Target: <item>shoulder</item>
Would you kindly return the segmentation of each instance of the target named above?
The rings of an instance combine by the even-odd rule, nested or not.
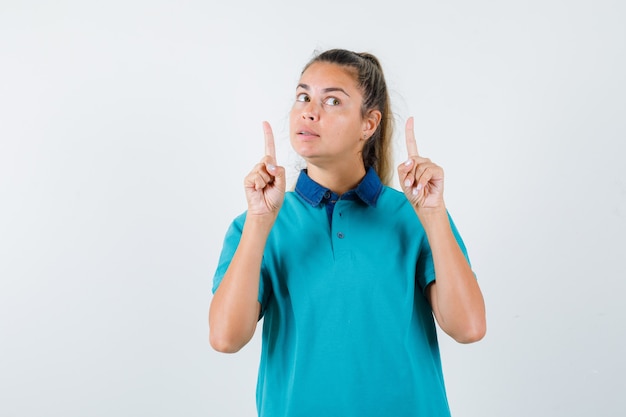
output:
[[[382,190],[377,202],[377,205],[386,210],[397,210],[410,212],[414,214],[413,208],[410,203],[407,199],[403,192],[389,186],[385,185]]]
[[[298,193],[294,191],[286,191],[285,196],[279,217],[289,213],[305,211],[315,209],[315,207],[298,195]]]
[[[384,197],[384,198],[396,201],[408,202],[408,201],[404,195],[404,193],[388,185],[383,185],[381,193],[379,197],[379,199]]]

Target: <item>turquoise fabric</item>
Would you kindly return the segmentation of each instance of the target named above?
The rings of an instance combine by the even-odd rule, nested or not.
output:
[[[343,417],[394,416],[449,416],[449,412],[433,315],[423,290],[435,279],[432,257],[424,230],[412,207],[401,192],[382,185],[376,175],[375,182],[380,185],[375,199],[341,198],[335,202],[330,223],[323,201],[311,201],[295,192],[288,192],[276,222],[268,238],[262,263],[259,293],[263,317],[263,338],[257,389],[257,409],[261,417],[337,416]],[[246,213],[235,218],[227,233],[214,280],[213,292],[217,289],[239,242]],[[450,219],[457,240],[467,258],[466,249],[453,223]]]

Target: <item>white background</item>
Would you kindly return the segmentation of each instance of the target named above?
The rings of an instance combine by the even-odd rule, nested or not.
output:
[[[488,305],[488,335],[478,344],[460,345],[443,336],[440,341],[451,409],[456,417],[607,416],[624,415],[626,248],[626,170],[623,159],[626,131],[626,6],[619,0],[441,1],[365,1],[269,2],[146,1],[0,1],[0,416],[253,416],[260,333],[240,352],[231,356],[212,351],[208,344],[207,316],[212,278],[227,224],[246,207],[241,180],[263,153],[262,120],[269,120],[276,134],[278,159],[293,174],[300,163],[289,148],[287,118],[299,72],[316,50],[338,47],[375,53],[385,68],[397,122],[397,163],[404,158],[402,126],[408,116],[415,116],[419,150],[446,169],[446,202],[465,240]]]

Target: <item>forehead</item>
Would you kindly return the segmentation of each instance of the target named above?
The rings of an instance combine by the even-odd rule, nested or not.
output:
[[[352,90],[358,90],[355,70],[349,67],[327,62],[315,62],[308,67],[301,76],[300,83],[305,84],[313,88],[320,88],[339,87]]]

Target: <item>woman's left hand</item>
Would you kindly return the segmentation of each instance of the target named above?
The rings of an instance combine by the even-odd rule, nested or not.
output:
[[[408,159],[403,163],[398,166],[399,182],[406,197],[417,210],[428,209],[428,210],[445,208],[443,196],[444,182],[444,173],[442,168],[430,161],[430,159],[421,157],[418,152],[414,131],[414,122],[413,117],[409,117],[406,123],[406,143],[408,155]]]

